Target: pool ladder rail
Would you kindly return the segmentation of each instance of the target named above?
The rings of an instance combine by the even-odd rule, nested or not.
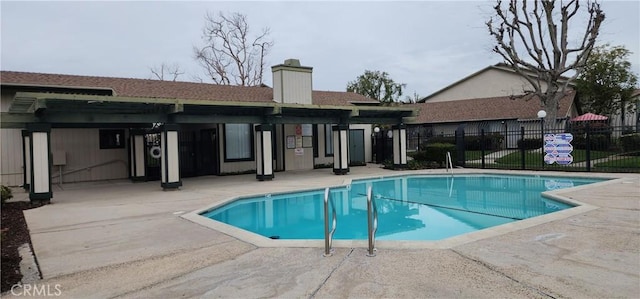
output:
[[[450,152],[447,152],[445,157],[446,161],[446,170],[447,172],[451,172],[451,176],[453,176],[453,166]]]
[[[377,231],[378,225],[378,213],[375,201],[375,199],[372,195],[372,186],[368,186],[367,191],[367,208],[368,230],[368,251],[367,256],[372,257],[376,256],[375,239],[375,235]]]
[[[325,250],[323,255],[326,257],[332,256],[333,252],[332,243],[333,238],[337,225],[337,221],[335,205],[330,193],[330,189],[326,187],[324,194],[324,218],[325,240]],[[376,256],[375,240],[375,236],[378,226],[378,213],[375,199],[372,195],[372,187],[369,186],[366,193],[367,205],[368,235],[368,251],[367,256],[372,257]],[[332,224],[330,229],[329,220],[330,216],[329,207],[331,207],[331,213],[332,215],[331,220]]]
[[[330,194],[330,188],[326,188],[324,195],[324,217],[325,239],[325,251],[323,255],[326,257],[328,257],[332,255],[334,251],[332,247],[332,241],[337,225],[337,221],[335,205],[333,199]],[[331,206],[332,222],[332,226],[330,230],[329,226],[329,206]]]

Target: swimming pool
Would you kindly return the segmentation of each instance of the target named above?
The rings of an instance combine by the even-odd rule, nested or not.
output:
[[[445,176],[421,175],[355,180],[349,185],[330,189],[336,207],[337,225],[334,240],[367,240],[366,187],[372,186],[379,217],[376,238],[380,240],[439,240],[499,225],[558,211],[573,207],[568,204],[542,197],[541,192],[583,185],[603,181],[601,179],[511,175],[482,175]],[[273,239],[324,239],[323,189],[280,194],[270,194],[241,198],[200,215]]]

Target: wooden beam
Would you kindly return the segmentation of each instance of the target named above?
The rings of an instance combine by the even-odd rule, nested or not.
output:
[[[402,118],[402,122],[406,124],[418,124],[418,117],[416,116],[413,116],[409,117],[404,117]]]
[[[275,107],[274,107],[269,111],[266,112],[265,115],[281,115],[282,113],[282,108],[281,106],[277,106]]]
[[[39,118],[40,122],[55,123],[148,123],[167,122],[168,118],[166,114],[99,114],[93,113],[89,114],[83,113],[84,114],[62,113],[46,113]]]
[[[391,118],[377,117],[373,117],[371,118],[352,118],[348,120],[349,123],[354,124],[398,124],[398,118]]]
[[[260,123],[264,120],[262,116],[242,116],[220,115],[195,115],[181,114],[177,114],[173,116],[173,121],[176,123],[204,124],[227,123],[253,123],[255,124]]]
[[[181,113],[184,112],[184,104],[182,103],[178,103],[171,105],[169,109],[169,113],[173,114],[177,113]]]
[[[42,114],[47,108],[47,101],[43,99],[36,99],[33,104],[33,109],[32,109],[35,114],[38,115]]]
[[[39,122],[39,119],[34,115],[30,113],[26,113],[16,114],[12,113],[2,112],[0,115],[0,128],[25,128],[25,123],[30,123]]]

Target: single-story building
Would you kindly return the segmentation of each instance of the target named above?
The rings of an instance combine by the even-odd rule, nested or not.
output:
[[[464,127],[465,132],[478,135],[482,129],[487,134],[497,133],[506,136],[506,148],[516,148],[520,136],[519,129],[524,128],[528,138],[538,137],[541,121],[536,114],[541,110],[538,98],[533,97],[529,99],[516,98],[509,96],[498,96],[500,97],[476,98],[461,100],[419,103],[415,104],[419,110],[418,115],[408,131],[410,138],[415,134],[421,134],[426,137],[435,136],[444,136],[453,135],[460,126]],[[556,128],[565,128],[568,120],[578,114],[574,102],[575,92],[571,91],[560,100],[557,115]]]
[[[29,187],[31,199],[48,200],[52,197],[51,184],[73,182],[130,178],[134,180],[160,180],[162,188],[176,188],[182,185],[181,177],[255,172],[258,180],[269,180],[278,171],[301,170],[332,165],[336,174],[348,173],[349,165],[358,165],[371,161],[371,124],[390,124],[394,126],[394,163],[400,167],[406,164],[406,132],[404,124],[416,113],[412,107],[381,107],[377,101],[355,93],[312,90],[312,68],[303,66],[294,58],[272,67],[274,88],[230,86],[201,83],[1,71],[0,135],[2,158],[1,175],[2,185]]]
[[[506,148],[517,148],[517,142],[520,137],[519,129],[524,128],[528,138],[540,137],[541,119],[537,116],[542,107],[541,102],[537,97],[524,95],[533,89],[528,82],[507,65],[497,64],[485,68],[449,85],[418,101],[415,105],[419,110],[418,116],[410,127],[408,133],[410,138],[418,135],[424,137],[453,135],[458,128],[463,127],[466,133],[478,134],[482,129],[487,134],[496,133],[505,136]],[[565,127],[569,119],[578,115],[575,99],[575,91],[569,90],[559,103],[556,120],[556,129],[561,129]],[[410,144],[410,149],[418,145]]]
[[[624,117],[620,112],[610,116],[609,125],[613,126],[617,126],[626,127],[635,130],[636,132],[640,132],[640,89],[635,89],[631,96],[629,103],[636,109],[625,109]]]

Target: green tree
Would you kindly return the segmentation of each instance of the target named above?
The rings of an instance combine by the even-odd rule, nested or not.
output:
[[[403,93],[403,88],[407,85],[398,83],[389,77],[389,73],[385,72],[365,70],[364,74],[360,75],[356,80],[352,81],[347,84],[347,91],[357,93],[377,100],[383,103],[388,104],[398,101]]]
[[[533,90],[525,92],[525,96],[531,95],[537,96],[548,115],[545,120],[545,127],[552,128],[555,124],[559,100],[565,95],[569,83],[577,77],[579,71],[585,64],[596,41],[600,27],[606,16],[596,1],[587,2],[583,11],[578,0],[563,1],[543,0],[530,1],[510,0],[504,6],[502,1],[498,0],[494,8],[495,15],[487,23],[490,35],[495,39],[496,45],[492,50],[500,55],[508,65],[528,82]]]
[[[583,69],[576,81],[576,88],[580,96],[580,103],[585,111],[610,116],[617,113],[620,113],[624,125],[624,120],[625,112],[638,108],[630,100],[633,92],[637,86],[638,80],[637,76],[631,69],[631,64],[628,59],[631,53],[623,46],[612,46],[606,44],[594,48]]]

